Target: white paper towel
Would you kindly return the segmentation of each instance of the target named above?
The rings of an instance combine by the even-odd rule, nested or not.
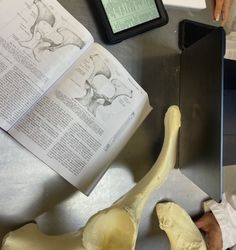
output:
[[[183,8],[199,10],[207,8],[206,7],[206,1],[204,0],[163,0],[163,4],[167,7],[174,7]]]

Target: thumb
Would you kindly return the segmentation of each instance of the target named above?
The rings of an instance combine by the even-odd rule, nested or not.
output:
[[[206,232],[209,231],[209,226],[210,222],[209,221],[208,214],[204,214],[202,217],[195,222],[196,226],[200,229],[201,229]]]
[[[213,221],[214,223],[214,219],[215,219],[213,214],[210,212],[205,213],[198,221],[195,222],[195,223],[198,228],[203,230],[203,231],[207,232],[209,231],[212,224]]]

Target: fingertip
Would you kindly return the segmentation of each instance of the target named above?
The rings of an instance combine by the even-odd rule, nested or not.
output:
[[[203,224],[201,219],[198,220],[194,222],[195,224],[199,229],[202,228]]]
[[[223,26],[227,23],[229,16],[229,15],[226,11],[223,15],[222,26]]]
[[[220,15],[221,14],[217,13],[215,15],[215,21],[219,22],[220,20]]]
[[[223,10],[222,17],[223,21],[222,19],[222,26],[224,26],[227,22],[229,18],[230,8],[231,4],[231,0],[226,0],[223,6]]]
[[[225,26],[227,22],[227,20],[223,20],[221,24],[221,26]]]
[[[223,10],[224,2],[223,0],[218,0],[216,1],[215,2],[214,16],[216,22],[217,20],[217,22],[220,21],[220,18]]]

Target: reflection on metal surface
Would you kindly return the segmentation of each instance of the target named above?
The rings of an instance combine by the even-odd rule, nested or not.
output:
[[[0,140],[4,145],[4,147],[1,143],[0,150],[4,159],[5,165],[2,164],[3,159],[1,159],[1,169],[0,173],[1,185],[0,195],[1,209],[0,214],[2,235],[11,229],[14,229],[32,220],[36,217],[41,230],[49,234],[59,234],[76,230],[85,224],[89,217],[98,211],[109,206],[118,198],[132,187],[135,183],[132,171],[135,171],[135,165],[132,169],[118,158],[99,183],[88,198],[76,190],[12,139],[8,135],[1,131]],[[191,215],[195,215],[200,211],[201,201],[208,197],[198,187],[193,184],[177,170],[174,170],[169,177],[167,182],[154,194],[145,209],[140,227],[138,240],[136,249],[144,249],[150,244],[149,250],[156,249],[157,244],[164,247],[161,249],[168,249],[168,241],[164,235],[158,228],[158,222],[154,212],[154,208],[157,202],[163,200],[172,200],[184,207]],[[175,192],[173,192],[173,184],[175,188]],[[137,153],[142,149],[137,149]],[[17,158],[13,157],[17,154]]]

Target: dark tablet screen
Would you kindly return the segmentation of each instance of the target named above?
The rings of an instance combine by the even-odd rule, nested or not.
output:
[[[180,63],[180,99],[181,123],[179,149],[179,167],[182,173],[198,186],[217,202],[221,200],[222,192],[222,173],[223,119],[223,87],[225,39],[225,33],[222,27],[212,30],[209,34],[209,25],[206,26],[206,35],[202,37],[204,28],[203,24],[199,24],[199,32],[197,36],[197,29],[198,23],[185,20],[182,27],[185,35],[181,37],[186,39],[187,43],[183,42],[184,45],[191,43],[190,46],[185,47],[181,55]],[[194,34],[189,32],[191,27],[195,30]],[[194,38],[198,41],[193,42]],[[187,33],[184,32],[187,27]]]
[[[160,14],[157,7],[155,0],[102,0],[102,3],[105,10],[113,32],[115,34],[122,31],[136,26],[150,21],[156,19],[160,18]]]

